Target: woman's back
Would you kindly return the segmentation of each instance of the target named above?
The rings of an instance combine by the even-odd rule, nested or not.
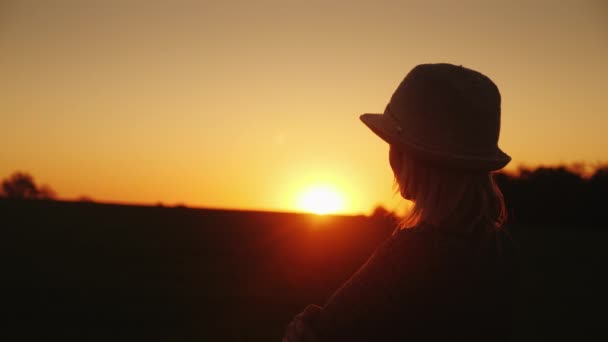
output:
[[[427,225],[399,231],[382,244],[371,257],[328,301],[313,325],[313,329],[320,340],[403,340],[410,339],[435,340],[442,338],[476,340],[506,340],[509,336],[511,313],[511,301],[515,268],[514,246],[504,232],[456,234],[441,233],[439,228]]]
[[[502,194],[494,180],[493,172],[506,166],[512,158],[498,147],[501,117],[501,97],[498,88],[490,78],[474,70],[451,64],[419,64],[409,72],[394,92],[383,113],[367,113],[360,116],[364,124],[389,145],[389,161],[399,194],[413,204],[399,226],[403,228],[386,241],[374,254],[328,301],[323,309],[307,309],[290,323],[284,341],[303,341],[309,326],[322,341],[385,340],[487,340],[498,341],[508,339],[510,330],[512,294],[516,278],[514,249],[511,241],[501,229],[506,219],[506,210]]]

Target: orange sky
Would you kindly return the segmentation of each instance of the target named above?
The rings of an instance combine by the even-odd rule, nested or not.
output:
[[[0,178],[20,169],[31,173],[39,182],[51,185],[63,199],[87,195],[100,201],[185,203],[194,206],[297,211],[298,194],[315,185],[328,184],[345,196],[345,213],[369,212],[376,204],[397,205],[391,189],[392,177],[387,160],[388,146],[366,129],[357,118],[361,112],[382,112],[395,87],[415,64],[430,62],[448,62],[474,68],[490,76],[500,88],[503,98],[502,148],[514,158],[510,166],[580,162],[608,161],[608,106],[606,98],[608,71],[608,6],[606,1],[240,1],[2,1],[0,12]]]

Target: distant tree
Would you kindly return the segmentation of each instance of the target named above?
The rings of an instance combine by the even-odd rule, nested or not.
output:
[[[56,198],[57,196],[56,192],[49,186],[45,184],[42,184],[38,189],[38,197],[36,198],[51,200]]]
[[[7,179],[2,182],[2,188],[4,196],[11,198],[18,198],[22,199],[29,198],[35,198],[39,194],[32,176],[28,174],[20,172],[16,172]]]
[[[385,217],[389,215],[390,215],[390,213],[385,207],[381,205],[377,205],[374,209],[371,216],[374,217]]]
[[[608,183],[608,165],[602,165],[596,169],[593,175],[591,176],[590,181],[594,186],[602,187],[603,189],[607,189]]]
[[[372,218],[383,219],[388,219],[386,220],[397,222],[399,218],[397,214],[387,209],[383,206],[381,205],[377,205],[373,211],[371,215]]]
[[[80,202],[94,202],[94,201],[90,196],[86,195],[83,195],[79,196],[77,200]]]
[[[37,187],[33,178],[30,174],[22,172],[16,172],[2,182],[1,187],[3,196],[7,198],[18,199],[52,199],[56,197],[56,193],[48,186],[44,185],[39,188]]]

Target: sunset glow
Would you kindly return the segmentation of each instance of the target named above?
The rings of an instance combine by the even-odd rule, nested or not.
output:
[[[330,187],[324,186],[316,186],[307,190],[301,195],[299,203],[299,209],[317,214],[324,214],[335,213],[344,210],[344,202],[342,196],[335,190]]]

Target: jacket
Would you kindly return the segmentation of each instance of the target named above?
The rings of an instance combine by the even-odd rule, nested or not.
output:
[[[504,341],[509,339],[511,327],[513,299],[517,282],[517,248],[505,230],[486,230],[468,233],[447,233],[439,227],[426,224],[414,228],[397,231],[380,246],[360,269],[329,298],[311,327],[320,341],[433,341],[441,339],[475,341]]]

